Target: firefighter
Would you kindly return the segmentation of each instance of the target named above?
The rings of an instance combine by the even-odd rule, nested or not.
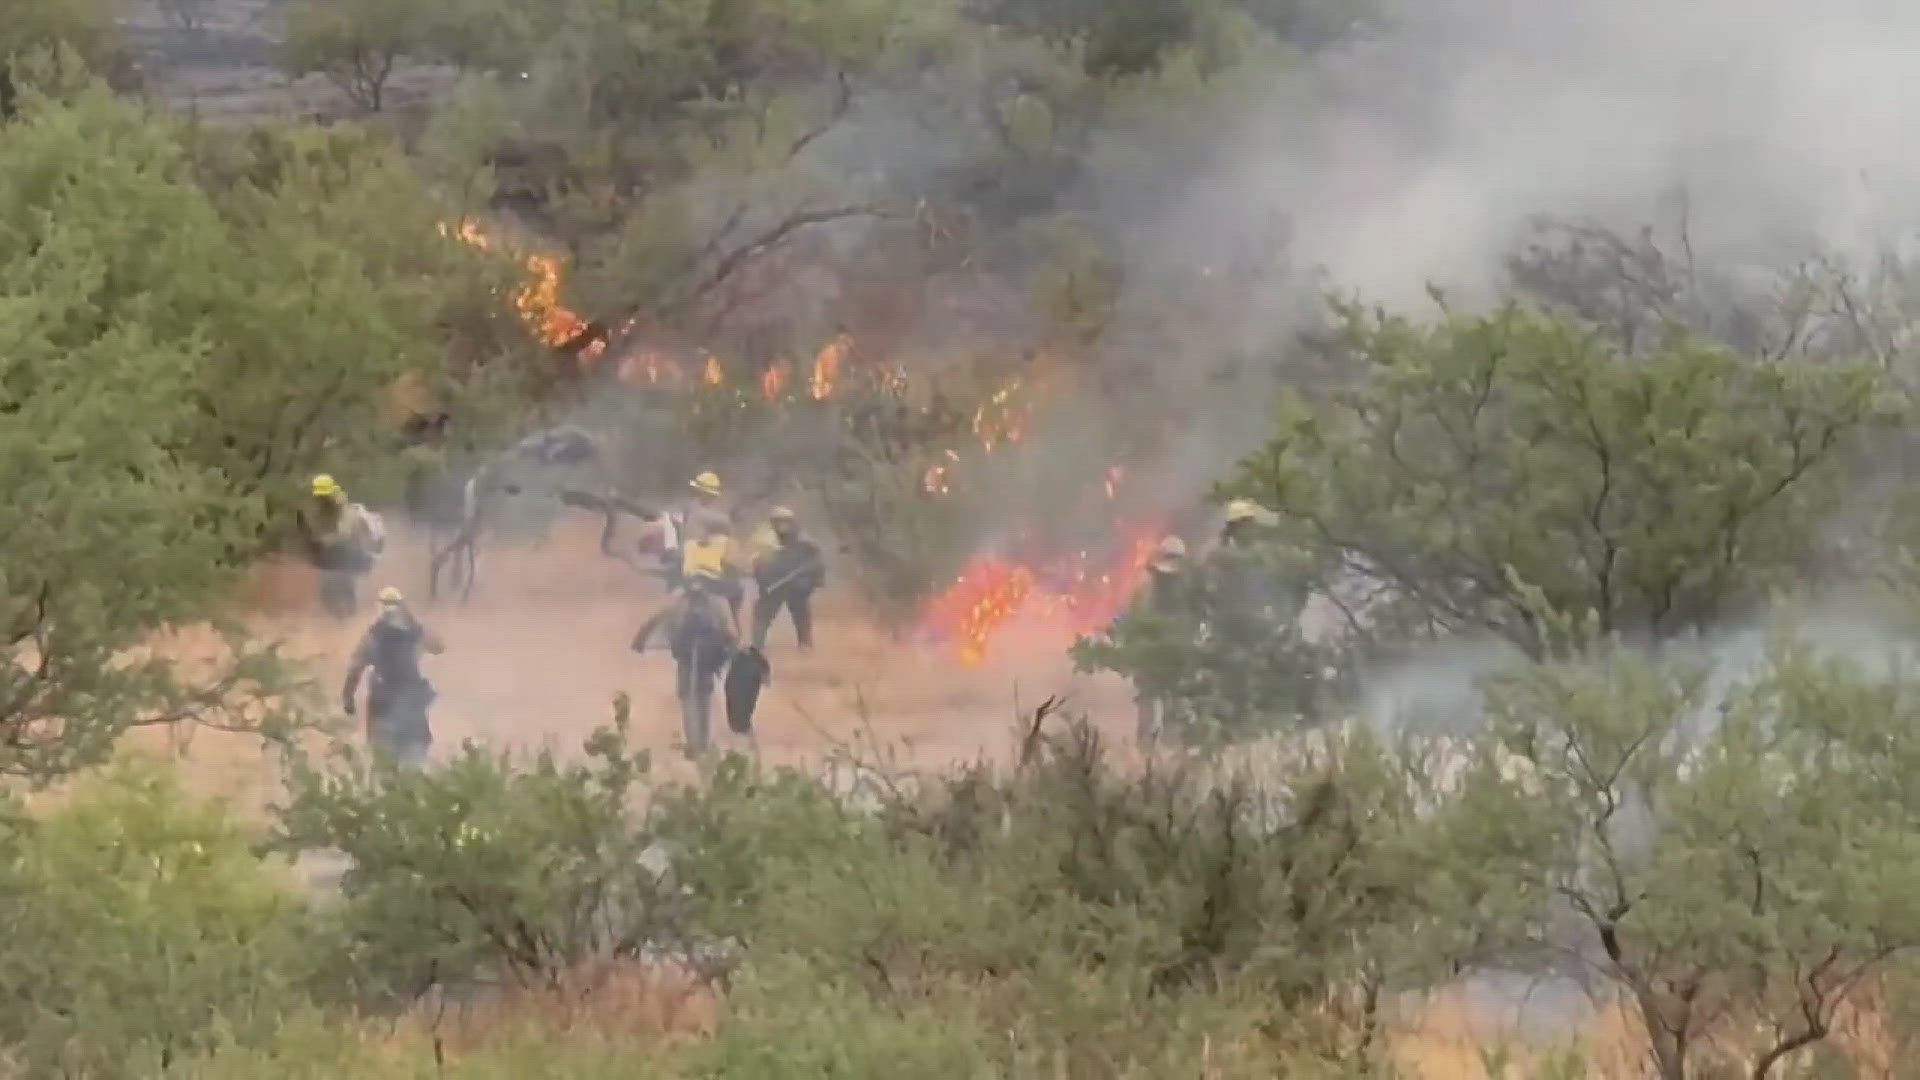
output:
[[[1271,544],[1261,544],[1260,530],[1276,525],[1278,516],[1251,500],[1239,499],[1227,503],[1224,521],[1216,542],[1195,572],[1206,593],[1205,606],[1211,611],[1239,607],[1267,619],[1292,618],[1305,597],[1296,595],[1298,584],[1283,568],[1282,552]]]
[[[739,640],[737,624],[714,590],[725,574],[725,564],[705,553],[690,564],[680,593],[668,608],[646,621],[629,646],[637,653],[643,653],[655,632],[664,632],[676,666],[676,693],[682,714],[685,748],[690,758],[703,753],[710,747],[713,697],[718,676],[727,667]]]
[[[789,612],[801,650],[811,651],[813,645],[811,595],[825,583],[824,559],[818,545],[803,535],[794,512],[785,507],[777,507],[769,515],[769,524],[776,544],[755,559],[752,571],[757,587],[753,616],[752,642],[755,649],[764,650],[771,625],[783,607]]]
[[[1260,527],[1274,523],[1274,514],[1250,500],[1238,499],[1229,502],[1225,509],[1225,519],[1218,536],[1218,546],[1222,548],[1241,548],[1251,542]]]
[[[1148,567],[1149,574],[1143,603],[1156,614],[1177,619],[1183,617],[1186,600],[1187,546],[1179,536],[1169,535],[1160,542]],[[1157,740],[1164,728],[1168,712],[1168,703],[1164,695],[1137,686],[1135,696],[1137,715],[1137,739],[1143,746]]]
[[[388,587],[379,592],[380,615],[361,639],[349,662],[342,694],[345,713],[355,715],[358,686],[362,675],[371,668],[366,707],[366,729],[369,746],[379,752],[390,753],[405,766],[416,767],[424,763],[432,742],[427,712],[437,694],[419,669],[420,652],[438,655],[444,651],[443,643],[412,615],[398,589]]]
[[[724,532],[732,533],[732,519],[723,502],[723,491],[719,477],[713,471],[703,471],[688,483],[694,494],[692,499],[667,513],[668,542],[663,557],[665,576],[670,586],[676,586],[684,570],[684,550],[688,544],[707,535],[716,524]]]
[[[312,562],[321,571],[320,596],[323,608],[337,619],[350,618],[357,608],[357,578],[371,570],[384,545],[384,529],[376,514],[349,500],[344,490],[330,474],[317,474],[310,481],[310,499],[299,518]]]
[[[697,567],[713,568],[712,580],[702,587],[726,600],[731,618],[738,623],[745,598],[742,567],[738,547],[731,533],[730,525],[724,517],[709,515],[696,522],[696,538],[685,543],[680,557],[679,576],[683,583]]]

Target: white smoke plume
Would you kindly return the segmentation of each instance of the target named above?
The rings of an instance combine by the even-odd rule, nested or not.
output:
[[[1300,82],[1294,77],[1229,135],[1235,147],[1224,168],[1193,185],[1164,220],[1164,235],[1221,242],[1266,212],[1283,209],[1291,222],[1295,258],[1325,268],[1333,282],[1390,303],[1414,302],[1428,281],[1468,289],[1493,283],[1503,256],[1533,214],[1592,216],[1627,227],[1685,224],[1700,250],[1737,258],[1775,258],[1819,245],[1855,256],[1881,250],[1920,224],[1920,151],[1911,136],[1920,120],[1920,6],[1875,0],[1434,0],[1397,13],[1384,36],[1319,60],[1317,75],[1333,84],[1334,107],[1304,125],[1287,119]]]
[[[1109,168],[1086,192],[1120,251],[1127,278],[1120,323],[1101,348],[1158,367],[1152,402],[1205,418],[1176,428],[1151,471],[1172,499],[1194,499],[1269,432],[1273,390],[1286,381],[1289,345],[1328,288],[1419,315],[1432,312],[1425,293],[1430,284],[1471,305],[1502,285],[1505,265],[1540,216],[1596,221],[1629,238],[1644,228],[1712,275],[1766,286],[1809,257],[1838,256],[1855,264],[1906,247],[1920,226],[1920,79],[1920,5],[1863,0],[1403,0],[1369,37],[1261,74],[1255,93],[1237,80],[1183,130],[1112,134],[1115,162],[1158,162],[1143,173]],[[1195,325],[1162,334],[1154,305],[1170,281],[1235,271],[1251,278]]]

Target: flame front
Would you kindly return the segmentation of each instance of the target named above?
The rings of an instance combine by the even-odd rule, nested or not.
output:
[[[515,294],[514,303],[522,318],[543,342],[550,346],[558,346],[573,339],[586,329],[586,321],[559,303],[560,278],[559,261],[552,256],[528,256],[525,264],[532,278]]]
[[[523,262],[530,277],[513,295],[514,308],[524,323],[545,345],[556,347],[574,339],[587,328],[587,322],[559,302],[561,279],[560,261],[553,256],[529,255]],[[495,251],[496,245],[472,219],[463,219],[450,229],[444,222],[438,227],[441,235],[456,238],[480,250]]]
[[[783,395],[787,385],[791,367],[790,361],[779,359],[764,369],[761,375],[761,390],[763,398],[769,401],[777,400]]]
[[[1121,554],[1102,568],[1086,551],[1033,565],[989,554],[970,559],[957,580],[923,607],[922,625],[957,644],[959,660],[970,666],[984,661],[993,635],[1011,619],[1024,614],[1042,619],[1054,629],[1082,634],[1103,627],[1131,600],[1161,535],[1158,525],[1126,530]],[[527,277],[511,297],[516,314],[541,342],[556,347],[576,339],[589,323],[559,302],[563,266],[557,257],[531,254],[523,259]],[[998,387],[972,415],[972,434],[986,450],[1021,442],[1027,420],[1026,386],[1016,377]],[[618,376],[627,383],[686,385],[689,372],[661,351],[641,350],[620,357]],[[805,391],[819,402],[833,395],[854,342],[843,332],[824,345],[814,357]],[[948,494],[959,455],[952,450],[924,472],[922,488],[931,495]],[[780,359],[761,372],[758,389],[768,401],[778,400],[787,392],[793,365]],[[487,252],[499,246],[470,218],[442,226],[439,233]],[[904,366],[897,363],[874,374],[880,389],[903,397],[909,385]],[[718,357],[706,354],[699,377],[706,387],[724,387],[727,375]],[[1125,472],[1117,466],[1107,470],[1104,487],[1109,500],[1114,499]],[[597,342],[581,356],[590,361],[604,352],[605,342]]]
[[[976,665],[985,658],[988,642],[998,627],[1020,610],[1035,586],[1035,574],[1027,567],[991,556],[978,556],[969,562],[958,580],[929,604],[925,618],[932,626],[958,640],[958,657],[965,665]]]
[[[810,383],[811,396],[816,400],[823,400],[832,394],[844,359],[851,346],[851,337],[841,333],[820,350],[814,359]]]
[[[1096,631],[1106,626],[1126,607],[1141,584],[1162,532],[1158,521],[1126,528],[1121,553],[1103,566],[1084,551],[1036,566],[988,554],[971,559],[955,582],[926,604],[920,624],[940,637],[954,642],[959,660],[970,667],[984,661],[995,632],[1017,616],[1032,616],[1052,631],[1075,635]]]

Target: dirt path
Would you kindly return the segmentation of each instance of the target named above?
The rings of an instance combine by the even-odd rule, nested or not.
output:
[[[637,656],[626,647],[636,627],[664,598],[660,585],[599,554],[593,527],[568,521],[540,548],[483,549],[479,584],[470,603],[424,601],[424,545],[399,535],[362,595],[363,614],[344,624],[318,614],[312,573],[294,561],[270,563],[258,574],[253,601],[261,634],[286,640],[293,654],[309,658],[329,703],[336,698],[345,657],[373,614],[372,592],[391,582],[406,591],[420,616],[447,642],[447,653],[426,659],[426,671],[441,693],[432,715],[439,757],[469,738],[496,746],[574,751],[585,736],[609,719],[615,693],[631,695],[636,738],[668,771],[681,772],[671,659],[663,651]],[[1115,679],[1075,676],[1064,656],[1065,636],[1042,627],[1009,627],[996,641],[996,654],[978,667],[966,667],[939,644],[892,643],[859,615],[849,597],[830,591],[820,599],[815,654],[799,653],[787,622],[776,624],[768,650],[775,671],[756,718],[762,759],[783,764],[815,764],[838,743],[870,739],[889,749],[903,765],[930,767],[1006,752],[1016,711],[1062,692],[1119,736],[1131,721],[1126,688]],[[269,772],[257,751],[232,738],[201,731],[194,738],[187,766],[199,785],[253,802]]]

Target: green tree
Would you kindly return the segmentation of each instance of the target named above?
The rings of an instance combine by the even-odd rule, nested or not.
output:
[[[525,402],[552,388],[557,365],[514,307],[526,270],[509,253],[462,242],[455,234],[466,208],[435,197],[399,147],[375,131],[348,125],[259,129],[240,136],[204,133],[193,143],[196,171],[234,242],[233,263],[216,297],[208,352],[194,399],[202,417],[194,454],[245,485],[265,489],[273,506],[289,505],[306,474],[324,466],[376,494],[394,494],[397,477],[388,453],[394,430],[392,389],[403,379],[413,381],[458,418],[465,437],[484,439],[499,416],[493,397],[505,394]]]
[[[281,63],[285,71],[294,77],[321,73],[361,111],[378,114],[388,104],[387,91],[396,67],[405,58],[422,58],[430,54],[438,3],[407,0],[296,0],[286,7]]]
[[[0,582],[9,655],[0,672],[5,704],[0,770],[45,778],[101,759],[128,725],[194,718],[252,726],[288,719],[283,706],[260,711],[260,694],[286,689],[270,654],[244,648],[230,668],[210,681],[182,680],[172,660],[129,650],[151,631],[205,617],[259,520],[258,509],[213,463],[189,451],[205,434],[194,402],[211,348],[209,315],[237,261],[225,228],[192,180],[169,129],[96,89],[71,106],[30,102],[0,147],[0,335],[8,344],[0,371],[0,490],[30,512],[12,514],[0,528]]]
[[[1276,544],[1213,552],[1167,585],[1177,593],[1164,607],[1145,596],[1104,632],[1077,640],[1070,653],[1082,671],[1113,671],[1129,677],[1138,692],[1166,704],[1168,734],[1196,741],[1255,736],[1312,725],[1349,700],[1351,666],[1342,640],[1309,638],[1302,621],[1308,585],[1321,577],[1301,554]]]
[[[266,1041],[286,1015],[302,1006],[319,949],[291,882],[255,857],[245,834],[218,809],[189,801],[159,768],[125,766],[82,783],[59,810],[33,819],[10,819],[0,830],[0,920],[7,944],[0,948],[0,990],[12,1004],[0,1019],[0,1037],[10,1064],[30,1075],[82,1075],[109,1078],[161,1075],[190,1055],[217,1042],[250,1045]]]
[[[1510,304],[1483,315],[1446,312],[1433,324],[1341,305],[1326,357],[1344,383],[1321,396],[1289,395],[1275,437],[1243,463],[1228,488],[1278,509],[1286,537],[1355,577],[1383,585],[1420,621],[1445,633],[1494,633],[1538,657],[1548,645],[1533,605],[1536,594],[1549,611],[1593,615],[1601,632],[1658,640],[1739,616],[1807,566],[1816,527],[1835,501],[1854,440],[1890,415],[1882,367],[1871,359],[1812,362],[1748,356],[1679,330],[1631,352],[1593,326]]]
[[[1693,1077],[1708,1059],[1732,1054],[1755,1080],[1779,1074],[1791,1055],[1828,1037],[1837,1014],[1884,965],[1920,946],[1920,849],[1913,837],[1916,686],[1901,677],[1880,678],[1858,661],[1829,658],[1786,638],[1759,672],[1722,691],[1696,657],[1658,661],[1610,648],[1577,662],[1530,666],[1489,684],[1486,734],[1475,739],[1444,841],[1445,871],[1489,899],[1479,917],[1488,937],[1533,963],[1575,962],[1618,989],[1643,1020],[1652,1059],[1664,1080]],[[1709,1036],[1730,1039],[1725,1050],[1712,1048]]]
[[[5,19],[0,21],[0,121],[14,115],[20,93],[33,79],[22,77],[21,66],[42,66],[62,48],[70,51],[69,60],[105,74],[119,74],[123,71],[121,43],[114,21],[114,7],[108,0],[20,0],[10,5]]]
[[[532,986],[554,985],[574,967],[591,961],[630,960],[651,949],[676,955],[689,944],[684,913],[663,863],[651,863],[656,836],[649,819],[632,816],[632,799],[645,789],[648,755],[629,752],[626,700],[617,703],[615,721],[584,743],[585,762],[564,765],[549,750],[522,762],[469,745],[459,757],[430,773],[412,772],[387,761],[365,761],[347,749],[327,767],[294,758],[287,801],[279,810],[275,847],[291,852],[339,851],[353,866],[342,883],[348,949],[341,970],[355,998],[379,1004],[407,1003],[436,984],[460,985],[480,976]]]
[[[194,132],[94,87],[65,102],[29,94],[0,151],[1,332],[10,345],[0,363],[0,485],[34,513],[14,515],[0,529],[0,574],[9,657],[0,674],[6,693],[0,770],[46,778],[100,759],[128,725],[191,720],[274,732],[295,719],[299,700],[271,650],[234,643],[223,667],[207,679],[184,679],[172,659],[140,647],[150,634],[215,615],[236,570],[256,554],[300,489],[293,479],[325,467],[377,492],[387,474],[391,387],[405,376],[422,381],[449,406],[502,391],[497,373],[534,354],[534,342],[507,300],[520,268],[441,232],[451,218],[391,146],[358,129],[258,131],[237,135]]]

